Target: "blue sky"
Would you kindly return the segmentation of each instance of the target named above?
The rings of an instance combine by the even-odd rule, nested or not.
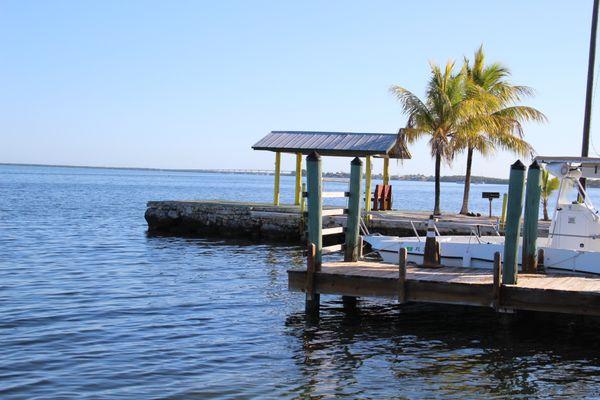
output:
[[[273,154],[251,151],[250,146],[270,130],[313,130],[395,132],[407,121],[388,89],[393,84],[400,84],[422,96],[431,61],[461,60],[483,43],[490,61],[501,61],[512,69],[514,82],[534,87],[538,95],[527,103],[539,108],[549,116],[549,124],[526,127],[527,137],[540,154],[578,155],[580,149],[592,1],[498,1],[344,2],[178,1],[168,2],[136,1],[3,1],[0,5],[0,162],[175,168],[273,168]],[[412,146],[413,159],[400,164],[391,163],[393,173],[433,173],[433,164],[424,142]],[[500,153],[491,159],[475,159],[474,174],[505,177],[514,155]],[[349,159],[325,159],[325,170],[348,170]],[[443,174],[464,173],[464,157],[458,157],[451,167],[444,167]],[[600,140],[596,110],[592,124],[592,142],[600,151]],[[293,169],[293,156],[283,156],[283,169]]]

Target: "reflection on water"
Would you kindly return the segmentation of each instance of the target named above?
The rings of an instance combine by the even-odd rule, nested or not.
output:
[[[308,383],[304,390],[306,395],[346,395],[352,397],[436,397],[476,398],[484,396],[539,397],[562,396],[593,397],[598,395],[600,364],[596,333],[600,324],[595,320],[552,316],[533,313],[527,313],[506,320],[491,311],[465,307],[409,305],[404,307],[367,302],[361,306],[357,314],[344,314],[341,302],[330,301],[323,310],[319,324],[307,324],[302,313],[294,313],[287,318],[288,334],[296,338],[302,345],[294,358]]]
[[[271,195],[271,178],[223,175],[0,166],[0,398],[293,398],[346,396],[358,398],[481,397],[598,397],[598,326],[526,317],[518,324],[501,323],[492,312],[470,309],[410,306],[401,310],[393,304],[363,301],[357,315],[344,314],[339,297],[322,296],[321,322],[309,325],[303,316],[304,295],[287,291],[287,269],[304,266],[301,247],[204,238],[147,235],[143,216],[147,199],[200,198],[216,193],[255,201]]]

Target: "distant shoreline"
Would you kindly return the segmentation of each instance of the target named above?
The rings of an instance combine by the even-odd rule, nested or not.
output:
[[[273,175],[273,170],[243,169],[183,169],[161,168],[127,167],[95,166],[62,165],[52,164],[9,163],[8,163],[0,163],[0,166],[46,167],[90,169],[124,170],[145,171],[170,172],[209,173],[252,175]],[[390,180],[402,181],[425,182],[433,182],[435,177],[421,174],[411,174],[407,175],[391,175]],[[500,184],[504,185],[508,184],[508,179],[480,176],[471,176],[471,184]],[[344,172],[324,172],[323,177],[330,181],[343,181],[349,179],[349,174]],[[453,182],[459,184],[464,183],[465,176],[461,175],[441,176],[441,182]],[[594,187],[600,187],[600,182],[593,181],[589,181],[587,186]],[[382,174],[372,174],[373,179],[382,180]],[[282,171],[282,175],[294,175],[294,171]]]

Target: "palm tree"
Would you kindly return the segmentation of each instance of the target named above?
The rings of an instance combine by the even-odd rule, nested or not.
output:
[[[524,156],[532,153],[533,149],[523,138],[523,130],[522,123],[529,121],[544,122],[546,118],[543,113],[534,108],[516,104],[524,97],[533,95],[533,90],[525,86],[512,85],[508,80],[511,71],[499,63],[485,64],[485,57],[482,46],[475,52],[473,66],[466,57],[462,72],[465,76],[465,93],[468,98],[477,99],[482,106],[489,109],[480,111],[488,114],[487,117],[479,115],[467,128],[454,137],[453,144],[456,150],[467,150],[467,161],[462,206],[459,214],[468,214],[468,207],[473,155],[475,150],[485,156],[489,156],[498,147]]]
[[[555,177],[549,180],[550,173],[544,169],[542,170],[541,189],[541,199],[543,207],[543,217],[544,221],[549,221],[548,210],[547,211],[548,200],[552,193],[553,192],[558,189],[560,183],[559,179]]]
[[[470,113],[472,101],[466,101],[464,94],[464,74],[454,72],[454,62],[449,61],[443,69],[434,64],[430,64],[431,68],[431,77],[427,86],[426,97],[423,101],[417,96],[408,90],[400,86],[392,86],[390,90],[395,94],[402,106],[403,111],[408,117],[406,128],[399,133],[410,144],[425,136],[429,136],[429,144],[431,155],[435,160],[435,192],[434,215],[440,215],[440,174],[442,161],[451,162],[454,155],[454,149],[452,145],[452,139],[461,128],[461,123],[465,120],[464,116]]]

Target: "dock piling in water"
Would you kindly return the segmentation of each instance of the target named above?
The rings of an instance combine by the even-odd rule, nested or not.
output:
[[[360,251],[358,247],[359,245],[360,228],[361,206],[361,197],[362,163],[360,159],[357,157],[351,161],[351,168],[348,203],[348,209],[346,223],[345,248],[345,261],[358,261]]]
[[[502,284],[517,284],[518,262],[517,258],[520,232],[520,226],[522,211],[525,174],[525,167],[519,159],[511,167],[510,171],[506,221],[505,228],[505,239],[503,263],[502,280]]]
[[[535,272],[537,269],[537,252],[536,247],[541,189],[541,172],[539,164],[534,160],[529,167],[527,174],[527,178],[525,198],[524,220],[523,229],[522,254],[522,272]]]
[[[307,220],[308,226],[308,241],[315,245],[315,262],[316,270],[319,270],[322,260],[322,172],[321,159],[317,152],[312,152],[307,158],[307,186],[308,196],[307,200],[308,216]]]

